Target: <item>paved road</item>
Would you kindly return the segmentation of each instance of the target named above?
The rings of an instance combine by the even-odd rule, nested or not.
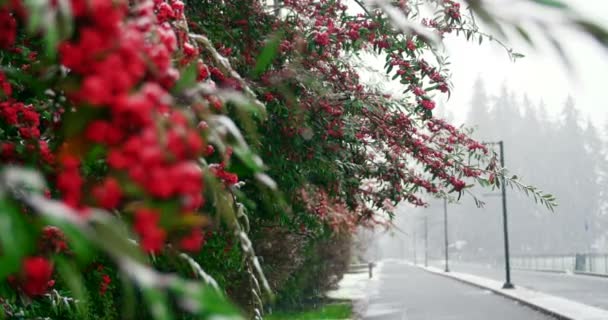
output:
[[[608,310],[608,278],[570,274],[546,272],[517,270],[512,270],[511,278],[514,285],[520,285],[528,288],[597,307],[603,309]],[[467,273],[502,281],[505,279],[505,274],[504,269],[495,266],[464,263],[451,263],[451,270],[459,272]],[[444,262],[439,262],[433,261],[432,265],[439,267]]]
[[[367,312],[362,319],[369,320],[547,320],[552,318],[510,300],[487,291],[439,275],[435,275],[401,262],[385,262],[378,280],[372,284]]]

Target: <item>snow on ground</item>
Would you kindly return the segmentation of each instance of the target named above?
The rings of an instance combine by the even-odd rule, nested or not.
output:
[[[363,269],[359,272],[346,273],[338,284],[338,289],[327,292],[326,296],[331,299],[342,300],[349,300],[353,301],[366,299],[370,294],[369,290],[371,282],[378,281],[381,273],[382,263],[377,263],[373,270],[373,275],[372,279],[369,278],[368,269]]]
[[[367,268],[359,268],[359,271],[346,273],[338,284],[338,289],[329,291],[325,294],[327,298],[338,300],[348,300],[352,302],[353,308],[353,316],[358,319],[367,308],[369,297],[374,295],[378,289],[377,283],[379,282],[383,263],[381,262],[376,264],[373,270],[373,276],[370,280]]]

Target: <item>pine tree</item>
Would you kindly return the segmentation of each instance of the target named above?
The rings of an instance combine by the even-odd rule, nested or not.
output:
[[[583,131],[580,125],[580,117],[579,112],[575,107],[573,97],[568,97],[562,112],[559,130],[556,136],[558,142],[555,146],[557,151],[555,161],[551,164],[554,174],[559,174],[561,182],[555,185],[556,189],[555,194],[561,199],[558,213],[560,217],[558,226],[562,234],[562,239],[556,239],[556,248],[567,249],[579,252],[588,251],[592,237],[590,227],[595,208],[588,199],[593,193],[592,183],[594,174],[590,165],[589,156],[585,147]]]
[[[487,137],[490,129],[490,124],[492,120],[490,114],[490,102],[482,78],[478,77],[474,83],[473,92],[473,96],[471,102],[471,108],[467,116],[467,123],[477,129],[476,130],[474,135],[477,137]]]
[[[590,229],[589,231],[592,235],[594,240],[601,235],[603,230],[602,215],[602,186],[606,180],[607,167],[601,138],[599,133],[592,121],[588,118],[584,134],[584,138],[587,155],[586,159],[587,169],[592,171],[587,173],[587,181],[586,196],[590,212]]]

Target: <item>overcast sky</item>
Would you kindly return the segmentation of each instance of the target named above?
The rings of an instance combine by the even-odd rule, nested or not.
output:
[[[454,91],[451,98],[447,103],[447,108],[453,112],[459,124],[465,119],[472,93],[472,85],[479,75],[485,80],[487,89],[493,94],[497,94],[504,83],[514,91],[521,94],[527,93],[533,101],[544,100],[548,111],[554,116],[558,115],[568,94],[573,97],[584,118],[591,117],[599,127],[604,125],[608,119],[608,80],[608,51],[603,50],[590,39],[582,38],[579,34],[557,29],[560,38],[572,60],[576,74],[569,73],[555,52],[547,47],[537,50],[529,47],[522,42],[512,41],[511,47],[527,56],[514,63],[510,61],[504,49],[498,45],[485,42],[480,47],[475,43],[467,43],[462,37],[447,39],[445,43],[452,63]],[[563,0],[585,16],[591,17],[595,21],[608,27],[608,0]]]

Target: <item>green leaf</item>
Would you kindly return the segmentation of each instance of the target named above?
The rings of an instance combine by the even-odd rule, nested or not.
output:
[[[43,19],[45,1],[35,0],[27,0],[23,2],[27,8],[28,16],[28,20],[27,29],[28,33],[33,33],[40,29]]]
[[[589,21],[583,20],[578,20],[574,22],[581,28],[589,35],[601,45],[606,48],[608,45],[608,30],[597,24]]]
[[[136,291],[134,285],[127,276],[121,276],[120,279],[121,279],[122,289],[121,295],[122,297],[122,313],[123,319],[134,319],[136,312]]]
[[[58,219],[52,219],[48,216],[44,216],[48,225],[56,226],[62,231],[66,238],[70,249],[75,255],[76,260],[84,264],[90,262],[94,257],[95,252],[91,243],[81,231],[76,227],[72,224],[64,220]]]
[[[91,120],[98,118],[103,111],[103,108],[95,108],[79,107],[73,112],[69,112],[69,111],[64,114],[63,125],[64,132],[65,137],[71,137],[79,135],[85,128]]]
[[[569,7],[561,1],[553,0],[530,0],[536,3],[541,5],[548,6],[556,8],[565,9]]]
[[[134,260],[142,263],[145,262],[145,258],[142,252],[138,246],[129,240],[130,238],[126,231],[127,229],[125,225],[118,219],[111,217],[101,217],[91,222],[91,226],[95,232],[96,241],[103,246],[106,251],[112,255],[128,257]]]
[[[266,44],[257,58],[256,64],[254,69],[254,73],[256,77],[258,77],[265,72],[272,62],[277,55],[279,50],[280,43],[284,36],[283,32],[279,31],[272,35],[268,42]]]
[[[218,316],[231,316],[226,319],[242,319],[239,315],[238,309],[237,309],[223,296],[211,287],[199,285],[194,286],[193,283],[189,283],[177,280],[170,284],[172,289],[182,301],[186,305],[191,305],[193,310],[192,311],[199,314],[212,314]]]
[[[72,262],[57,255],[54,260],[56,267],[56,269],[61,278],[69,289],[74,298],[79,301],[76,305],[80,319],[88,319],[87,305],[88,299],[88,295],[81,273]]]
[[[515,28],[518,33],[529,45],[533,46],[534,44],[529,34],[526,30],[519,26],[515,26]]]
[[[196,83],[198,72],[198,66],[197,62],[191,62],[185,69],[181,71],[180,78],[175,84],[172,90],[175,93],[179,93],[186,89],[193,87]]]
[[[200,296],[200,300],[203,306],[205,306],[207,310],[205,310],[211,314],[227,315],[236,316],[239,314],[236,308],[232,305],[223,297],[209,287],[203,288]]]
[[[23,219],[25,217],[13,202],[7,199],[0,199],[0,282],[9,275],[19,270],[21,261],[28,253],[32,245],[32,240],[29,236],[33,236],[31,230],[28,230],[27,225]]]
[[[71,9],[67,1],[59,1],[53,6],[49,1],[33,0],[25,0],[24,4],[28,11],[27,32],[32,35],[42,31],[45,54],[47,58],[54,59],[57,52],[57,46],[60,41],[67,38],[72,34],[73,28],[73,22]]]
[[[169,311],[168,304],[168,300],[166,294],[154,288],[144,288],[143,291],[143,296],[145,300],[150,313],[155,320],[169,320],[173,319]]]
[[[568,56],[559,40],[558,40],[554,37],[551,35],[547,35],[548,39],[550,43],[558,54],[568,70],[568,71],[572,72],[573,70],[573,66]]]
[[[520,53],[513,52],[511,55],[514,59],[521,58],[525,57],[526,56]]]
[[[234,153],[245,165],[247,167],[254,173],[261,172],[263,169],[261,165],[258,157],[248,149],[240,146],[234,146],[233,149]]]
[[[60,40],[59,30],[57,24],[53,23],[49,23],[45,28],[44,39],[45,48],[45,52],[47,57],[52,59],[56,56],[57,46]]]

